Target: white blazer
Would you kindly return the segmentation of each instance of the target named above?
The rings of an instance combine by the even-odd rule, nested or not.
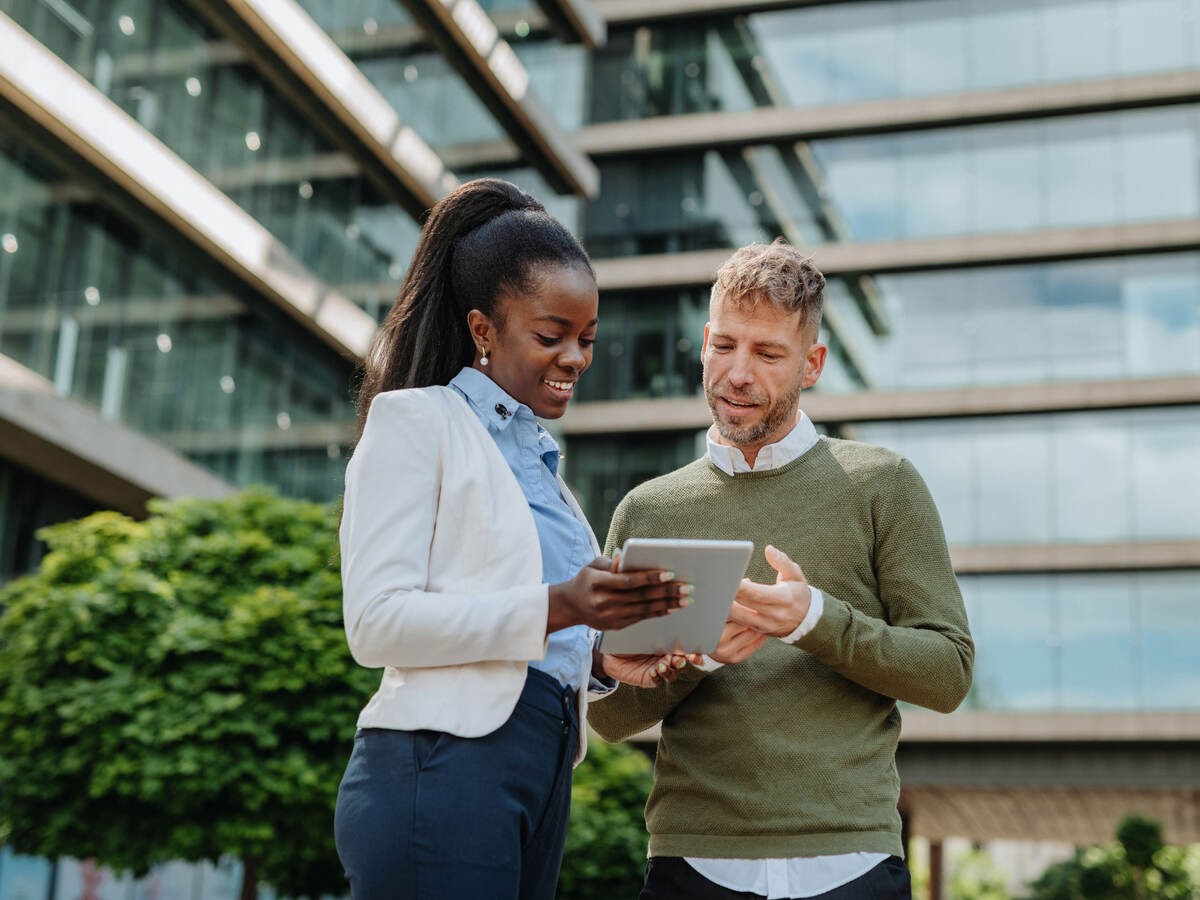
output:
[[[545,657],[548,599],[536,526],[523,491],[490,434],[461,395],[447,386],[382,392],[372,402],[362,436],[347,467],[340,537],[344,619],[350,651],[360,665],[385,668],[380,687],[359,716],[359,728],[432,729],[466,737],[479,737],[498,729],[511,715],[526,680],[526,661]],[[575,762],[582,760],[586,747],[586,690],[579,690],[580,741]],[[582,511],[560,478],[563,496],[578,519],[586,524]],[[591,658],[578,682],[587,686]],[[601,553],[589,526],[594,552]]]

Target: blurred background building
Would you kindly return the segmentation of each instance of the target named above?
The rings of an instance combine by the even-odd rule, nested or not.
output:
[[[1122,813],[1137,810],[1163,821],[1169,841],[1200,841],[1200,0],[382,0],[0,0],[0,581],[37,565],[37,527],[106,507],[141,515],[151,495],[216,495],[259,481],[314,500],[336,497],[353,431],[353,372],[407,267],[422,212],[459,181],[485,174],[511,179],[534,194],[584,241],[599,272],[602,323],[593,367],[562,427],[568,475],[600,534],[624,491],[701,454],[709,413],[700,393],[699,349],[712,273],[735,246],[780,235],[810,250],[829,278],[825,324],[831,364],[805,408],[826,433],[885,445],[911,457],[940,505],[978,646],[975,688],[963,709],[949,717],[907,710],[900,758],[909,831],[931,841],[936,872],[943,838],[1106,841]],[[0,855],[0,897],[73,897],[82,871]]]

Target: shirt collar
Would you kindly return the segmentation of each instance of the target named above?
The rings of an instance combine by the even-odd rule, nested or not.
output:
[[[465,367],[449,382],[449,386],[463,394],[482,422],[488,427],[499,432],[506,431],[519,414],[536,423],[531,410],[514,399],[489,377],[473,367]]]
[[[755,471],[762,471],[782,467],[800,457],[816,444],[819,437],[812,422],[801,409],[796,426],[780,440],[761,448],[752,467],[748,465],[741,449],[716,442],[720,435],[714,423],[707,432],[707,451],[709,459],[726,474],[733,475]]]

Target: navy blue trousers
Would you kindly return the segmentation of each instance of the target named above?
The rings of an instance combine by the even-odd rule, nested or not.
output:
[[[355,900],[554,900],[569,815],[572,766],[580,730],[574,693],[543,672],[529,669],[525,686],[513,714],[501,728],[481,738],[462,738],[441,732],[360,729],[338,793],[335,817],[336,845]]]

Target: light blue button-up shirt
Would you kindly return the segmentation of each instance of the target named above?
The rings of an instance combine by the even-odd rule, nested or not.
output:
[[[449,386],[465,398],[493,438],[517,480],[529,504],[537,528],[543,564],[542,580],[549,585],[570,580],[595,557],[586,526],[576,518],[560,492],[557,476],[560,455],[557,443],[538,423],[530,408],[516,401],[487,376],[474,368],[465,367],[451,381]],[[547,673],[569,688],[580,689],[579,675],[590,668],[594,632],[586,626],[578,625],[550,633],[545,659],[530,661],[529,665]],[[590,685],[592,690],[605,688],[592,679]]]

